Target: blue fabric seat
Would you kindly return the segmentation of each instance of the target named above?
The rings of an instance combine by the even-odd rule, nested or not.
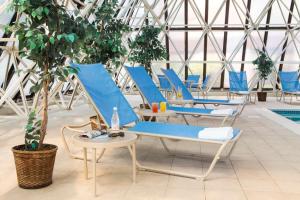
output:
[[[239,105],[243,104],[243,102],[239,102],[227,100],[211,99],[198,99],[194,98],[190,92],[182,82],[178,76],[174,71],[173,69],[161,69],[173,87],[177,89],[180,88],[181,88],[184,101],[185,100],[191,100],[195,102],[193,103],[200,104],[208,104],[227,105]]]
[[[299,79],[299,75],[298,71],[294,71],[286,72],[280,71],[279,74],[280,82],[281,80],[282,91],[288,93],[293,93],[298,92],[300,91],[299,87],[300,89]]]
[[[172,91],[172,88],[169,82],[164,75],[157,75],[159,81],[160,87],[160,89],[167,91]]]
[[[187,88],[190,88],[195,89],[199,88],[199,85],[200,75],[188,75],[187,79],[185,84]]]
[[[247,79],[246,71],[238,72],[230,71],[229,74],[230,92],[247,92],[249,91]]]
[[[198,133],[206,127],[193,126],[189,125],[190,126],[179,124],[171,124],[152,122],[139,122],[138,124],[133,127],[128,129],[129,130],[134,132],[138,132],[142,134],[147,134],[156,135],[160,137],[162,136],[164,137],[176,139],[179,138],[185,138],[188,140],[198,140]],[[233,136],[232,140],[233,139],[240,133],[240,129],[234,129]]]

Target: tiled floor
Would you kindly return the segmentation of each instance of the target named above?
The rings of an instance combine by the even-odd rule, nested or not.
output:
[[[194,200],[241,200],[245,199],[252,200],[300,200],[300,136],[289,131],[276,122],[266,118],[260,115],[264,107],[280,108],[285,107],[298,107],[300,106],[279,103],[270,98],[268,104],[262,103],[248,105],[239,119],[235,122],[235,127],[240,128],[244,131],[231,157],[229,162],[219,162],[207,181],[203,182],[197,180],[139,171],[136,184],[131,183],[131,161],[127,149],[120,149],[108,151],[103,158],[102,163],[98,164],[97,179],[98,196],[96,199],[110,200],[119,199],[150,199],[179,200],[183,199]],[[65,123],[76,124],[85,122],[93,112],[87,105],[81,105],[70,111],[58,111],[53,108],[50,115],[50,121],[48,134],[46,139],[48,143],[58,144],[59,148],[55,165],[53,184],[47,188],[36,190],[25,190],[17,187],[13,156],[10,147],[23,142],[23,129],[24,120],[9,120],[0,124],[0,199],[6,200],[13,199],[47,200],[54,199],[94,199],[92,192],[92,179],[84,180],[82,161],[69,158],[63,147],[60,136],[60,129]],[[146,165],[202,174],[208,167],[210,160],[203,157],[191,159],[172,157],[165,152],[159,141],[145,137],[137,143],[138,160]],[[169,146],[177,152],[191,153],[201,155],[211,155],[216,150],[216,146],[186,142],[180,142],[168,141]],[[218,120],[195,118],[189,117],[191,124],[216,126],[221,122]],[[181,118],[170,120],[174,122],[181,122]]]

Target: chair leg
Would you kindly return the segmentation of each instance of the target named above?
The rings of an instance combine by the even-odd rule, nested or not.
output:
[[[167,146],[165,142],[161,137],[160,140],[165,150],[168,154],[173,156],[174,155],[176,154],[173,154]]]
[[[214,168],[222,153],[226,146],[228,145],[229,141],[226,141],[220,146],[210,165],[208,169],[203,175],[199,175],[195,174],[187,173],[171,170],[162,169],[150,167],[145,166],[136,161],[136,165],[138,169],[138,170],[142,170],[147,171],[154,172],[158,173],[171,175],[183,177],[195,179],[200,179],[203,181],[205,181]],[[128,148],[131,155],[133,154],[133,152],[131,148]],[[230,150],[229,154],[231,154],[232,150],[235,147],[233,146]],[[164,144],[162,138],[160,138],[163,144]],[[237,140],[233,141],[236,142],[236,141]]]
[[[222,144],[218,150],[215,156],[208,169],[205,173],[202,178],[203,181],[207,180],[206,179],[212,171],[214,168],[217,162],[220,158],[220,156],[226,146],[227,146],[228,142],[226,142]]]
[[[184,114],[182,114],[182,116],[186,124],[189,125],[189,123],[186,118]]]
[[[221,126],[222,128],[224,126],[226,121],[227,121],[228,117],[227,116],[225,117],[224,118],[222,121]]]

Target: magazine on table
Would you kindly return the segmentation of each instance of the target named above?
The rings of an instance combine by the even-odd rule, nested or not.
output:
[[[80,135],[80,137],[92,139],[97,138],[97,139],[102,138],[107,138],[108,136],[107,132],[106,131],[94,130],[92,131],[88,131]]]

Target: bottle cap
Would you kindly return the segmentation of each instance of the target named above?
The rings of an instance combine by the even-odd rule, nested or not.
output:
[[[117,111],[117,107],[113,107],[113,110],[116,111]]]

